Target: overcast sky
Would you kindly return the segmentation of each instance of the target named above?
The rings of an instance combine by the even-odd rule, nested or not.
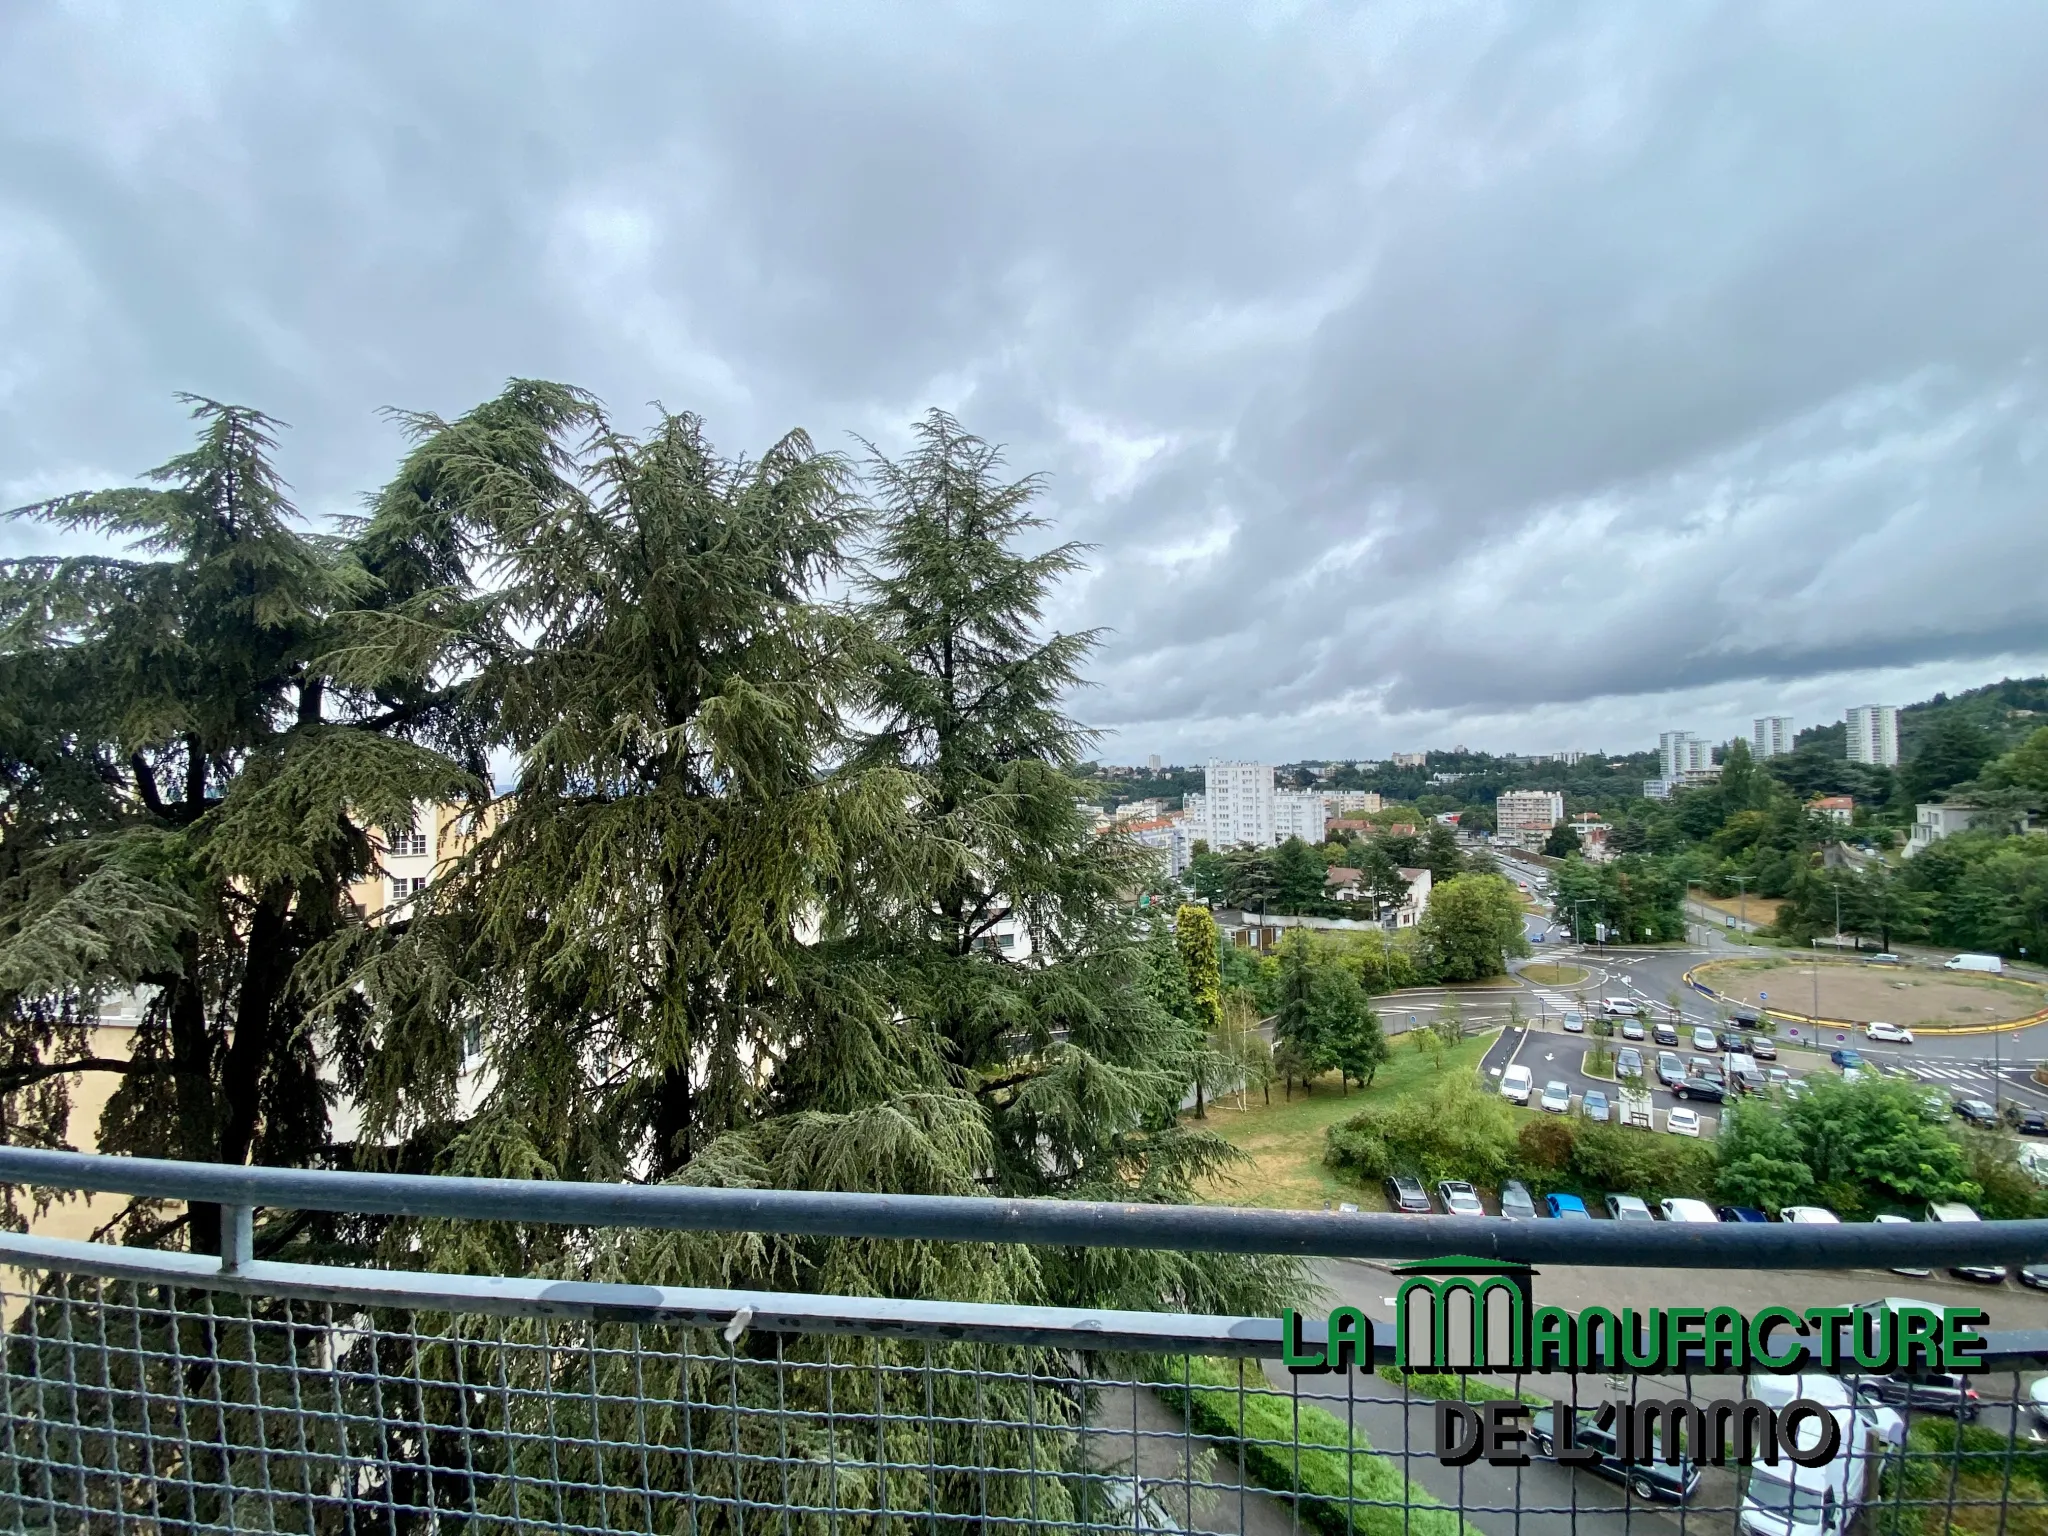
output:
[[[586,385],[633,426],[653,399],[702,412],[722,447],[753,452],[793,425],[836,447],[856,432],[892,444],[933,403],[1047,473],[1058,532],[1097,544],[1092,575],[1061,593],[1058,622],[1110,630],[1077,713],[1106,730],[1109,759],[1371,755],[1432,745],[1629,750],[1676,726],[1724,736],[1766,711],[1818,724],[1857,702],[1898,702],[2048,667],[2048,172],[2048,6],[2023,4],[1211,5],[490,4],[44,5],[0,4],[0,505],[132,478],[188,441],[178,389],[259,406],[291,422],[282,464],[309,516],[347,510],[390,473],[400,444],[381,406],[460,412],[518,374]],[[0,530],[6,553],[42,547],[19,525]]]

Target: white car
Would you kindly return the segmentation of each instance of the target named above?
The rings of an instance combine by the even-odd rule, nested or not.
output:
[[[1866,1039],[1871,1041],[1909,1045],[1914,1044],[1914,1037],[1911,1031],[1888,1022],[1873,1021],[1865,1025],[1864,1030]]]
[[[1827,1208],[1816,1206],[1789,1206],[1781,1208],[1780,1221],[1797,1224],[1840,1224],[1838,1216]]]
[[[1533,1080],[1530,1068],[1518,1064],[1507,1067],[1502,1074],[1499,1091],[1502,1097],[1512,1103],[1525,1106],[1529,1103],[1533,1089]]]
[[[1666,1115],[1666,1128],[1669,1133],[1697,1138],[1701,1135],[1701,1122],[1697,1111],[1682,1106],[1672,1108]]]
[[[1660,1202],[1660,1211],[1663,1219],[1668,1222],[1719,1224],[1719,1219],[1713,1207],[1703,1200],[1680,1197],[1665,1199]]]
[[[1553,1079],[1545,1085],[1540,1098],[1539,1106],[1543,1111],[1562,1114],[1568,1112],[1570,1107],[1570,1089],[1568,1083]]]
[[[1641,1011],[1640,1006],[1632,999],[1625,997],[1609,997],[1601,999],[1603,1012],[1610,1016],[1638,1016]]]
[[[1895,1213],[1883,1213],[1872,1218],[1875,1223],[1890,1225],[1912,1225],[1912,1219],[1904,1215]],[[1932,1272],[1925,1268],[1893,1266],[1892,1272],[1914,1278],[1929,1278]]]
[[[1982,1219],[1973,1208],[1960,1202],[1931,1203],[1928,1208],[1928,1220],[1937,1223],[1977,1223]],[[1950,1274],[1993,1284],[2002,1284],[2008,1273],[2003,1265],[1979,1264],[1951,1265]]]
[[[1708,1055],[1716,1054],[1720,1048],[1718,1038],[1712,1029],[1702,1026],[1697,1026],[1693,1029],[1691,1037],[1693,1050]]]

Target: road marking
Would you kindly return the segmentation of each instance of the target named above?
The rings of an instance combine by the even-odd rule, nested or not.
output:
[[[1911,1069],[1919,1078],[1930,1081],[1965,1082],[1987,1081],[1990,1074],[1971,1068],[1949,1068],[1925,1066],[1916,1066]]]

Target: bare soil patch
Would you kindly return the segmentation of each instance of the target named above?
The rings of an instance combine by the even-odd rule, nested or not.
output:
[[[1775,959],[1714,961],[1697,970],[1696,978],[1724,995],[1757,1006],[1771,1006],[1801,1014],[1814,1015],[1818,982],[1818,1017],[1856,1021],[1882,1020],[1908,1027],[1986,1025],[2028,1017],[2048,1005],[2048,992],[2033,984],[2002,978],[1828,961],[1811,962]]]

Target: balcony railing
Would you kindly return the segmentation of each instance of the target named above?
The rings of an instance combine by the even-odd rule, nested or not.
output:
[[[226,1168],[0,1149],[0,1181],[223,1205],[226,1258],[0,1234],[6,1341],[0,1356],[0,1526],[7,1530],[204,1531],[944,1532],[1030,1526],[1096,1531],[1418,1533],[1734,1528],[1742,1512],[1746,1473],[1707,1466],[1681,1503],[1666,1502],[1671,1477],[1610,1480],[1555,1465],[1447,1467],[1435,1453],[1437,1399],[1523,1393],[1546,1400],[1741,1395],[1704,1371],[1616,1386],[1591,1376],[1287,1372],[1278,1320],[693,1289],[272,1263],[250,1255],[250,1212],[257,1207],[539,1223],[1407,1259],[1458,1253],[1574,1265],[1663,1266],[1701,1271],[1701,1300],[1730,1271],[2028,1262],[2048,1252],[2048,1223],[1833,1228],[1567,1224],[487,1181]],[[1896,1435],[1844,1449],[1868,1461],[1857,1498],[1790,1509],[1811,1533],[2048,1530],[2048,1448],[2036,1444],[2022,1374],[2048,1360],[2048,1332],[1993,1332],[1967,1420],[1905,1393]],[[1393,1360],[1392,1326],[1372,1326],[1374,1367]],[[1748,1528],[1774,1536],[1793,1530],[1752,1508]]]

